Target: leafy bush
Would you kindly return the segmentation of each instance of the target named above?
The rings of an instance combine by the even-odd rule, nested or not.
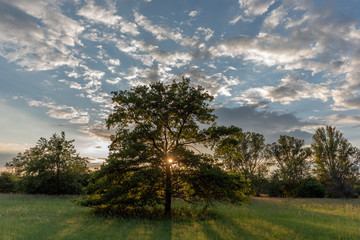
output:
[[[17,183],[16,178],[14,174],[9,172],[3,172],[1,173],[0,174],[0,193],[12,193],[17,192]]]
[[[279,179],[278,175],[276,174],[269,180],[266,193],[271,197],[284,197],[284,187],[285,185],[283,181]]]
[[[326,191],[324,186],[317,180],[313,178],[310,178],[303,180],[301,184],[298,186],[297,191],[297,195],[298,197],[311,198],[321,198],[325,197]]]
[[[358,185],[356,185],[354,189],[355,193],[355,196],[353,197],[357,198],[360,197],[360,186]]]

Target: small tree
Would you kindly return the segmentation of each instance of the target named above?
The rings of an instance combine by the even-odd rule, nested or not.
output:
[[[292,137],[282,135],[276,143],[272,143],[269,149],[269,153],[274,159],[278,168],[275,172],[284,183],[284,195],[287,196],[294,197],[296,194],[296,188],[301,182],[304,179],[308,176],[310,164],[309,166],[308,158],[311,156],[311,152],[310,148],[305,148],[303,140],[296,139]]]
[[[214,122],[215,116],[207,103],[214,99],[200,86],[191,88],[189,79],[184,79],[180,82],[174,82],[168,86],[158,81],[147,86],[138,86],[128,91],[113,92],[114,112],[108,116],[107,123],[108,127],[116,127],[116,133],[111,139],[110,152],[108,160],[94,176],[87,190],[88,197],[82,200],[82,204],[99,208],[105,207],[120,210],[140,209],[159,204],[164,204],[166,217],[171,217],[171,206],[172,198],[177,198],[192,202],[200,201],[208,203],[215,199],[230,201],[240,201],[244,199],[239,194],[242,183],[238,176],[230,175],[220,169],[211,156],[195,152],[197,147],[217,135],[214,131],[209,132],[200,130],[199,124],[210,124]]]
[[[19,153],[11,162],[6,163],[6,167],[14,169],[16,174],[21,177],[20,182],[24,191],[28,193],[61,194],[77,194],[81,192],[83,187],[82,182],[88,173],[87,160],[79,156],[73,144],[74,140],[69,141],[65,139],[65,133],[61,131],[61,135],[54,134],[49,140],[42,138],[39,139],[36,146],[27,150],[23,153]]]
[[[237,131],[225,138],[220,140],[216,145],[215,151],[215,155],[221,159],[228,170],[244,174],[245,178],[250,180],[253,193],[259,196],[261,188],[264,182],[267,171],[270,164],[265,155],[265,139],[262,134],[251,132],[247,132],[243,133],[240,128]]]
[[[350,197],[355,193],[353,188],[359,173],[359,162],[360,160],[358,150],[355,148],[344,138],[342,133],[334,127],[329,126],[318,128],[316,132],[313,136],[313,142],[311,146],[314,152],[315,166],[315,171],[319,179],[325,186],[329,197]]]

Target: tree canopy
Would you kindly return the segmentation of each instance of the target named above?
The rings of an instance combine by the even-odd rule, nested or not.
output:
[[[309,157],[311,156],[311,152],[310,148],[304,147],[304,141],[299,139],[294,138],[289,136],[281,135],[277,142],[274,143],[270,146],[269,151],[270,154],[274,159],[278,168],[275,172],[285,183],[284,190],[284,195],[294,197],[296,194],[296,189],[302,181],[308,176],[310,167]]]
[[[81,193],[84,181],[85,182],[88,171],[87,160],[79,156],[73,144],[74,140],[66,140],[64,131],[59,135],[55,134],[48,140],[45,138],[40,138],[37,143],[36,146],[26,150],[15,157],[10,162],[6,163],[6,167],[14,169],[15,173],[21,177],[21,182],[22,190],[28,193],[61,194],[74,194]]]
[[[315,171],[320,181],[326,186],[329,197],[352,197],[353,193],[353,186],[359,174],[359,151],[350,144],[347,139],[344,138],[342,133],[334,127],[329,126],[318,128],[316,132],[313,136],[313,142],[311,146],[314,152],[315,166]]]
[[[82,201],[83,205],[121,209],[140,208],[161,204],[165,205],[165,216],[171,216],[171,198],[182,199],[189,202],[210,202],[216,199],[232,202],[243,201],[244,195],[240,191],[244,183],[238,175],[232,175],[224,172],[211,156],[200,152],[196,149],[201,145],[207,143],[218,135],[217,131],[200,130],[199,124],[208,125],[213,123],[216,117],[208,103],[214,99],[200,86],[194,87],[190,85],[190,79],[184,79],[178,82],[174,81],[168,86],[161,82],[155,82],[147,86],[138,86],[128,90],[113,92],[114,112],[108,116],[107,123],[108,127],[116,127],[116,133],[111,137],[110,153],[107,162],[94,176],[87,190],[89,195]]]
[[[242,132],[240,128],[236,129],[233,125],[233,133],[224,138],[217,141],[215,149],[215,156],[222,160],[226,169],[235,172],[244,174],[245,178],[250,180],[253,193],[259,196],[262,185],[269,167],[269,163],[268,159],[265,155],[266,146],[264,136],[261,134],[253,132]]]

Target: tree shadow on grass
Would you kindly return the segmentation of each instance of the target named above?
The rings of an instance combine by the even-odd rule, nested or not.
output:
[[[98,226],[91,223],[91,220],[100,222],[109,221],[114,221],[122,224],[132,222],[137,226],[130,225],[133,233],[121,233],[121,239],[133,238],[134,233],[138,234],[139,239],[143,236],[150,237],[150,239],[173,239],[173,228],[174,224],[177,226],[188,226],[195,222],[197,223],[210,220],[214,220],[219,218],[218,214],[211,210],[204,211],[198,207],[193,208],[175,207],[172,210],[172,218],[165,218],[163,208],[157,208],[127,209],[127,211],[114,211],[114,209],[94,209],[87,212],[86,220],[90,222],[81,225],[89,225],[98,228],[104,224]],[[103,229],[99,229],[99,231],[104,231]]]
[[[207,239],[211,240],[230,239],[259,239],[258,236],[253,233],[249,231],[243,226],[238,223],[231,218],[229,217],[222,216],[221,219],[220,219],[212,224],[208,222],[204,222],[202,225],[203,232]],[[264,237],[260,239],[269,239],[263,236]]]
[[[287,218],[283,217],[279,217],[275,218],[268,222],[281,226],[285,228],[292,229],[296,233],[299,238],[304,239],[360,239],[360,232],[358,231],[360,224],[360,218],[356,220],[349,227],[349,218],[345,216],[340,216],[336,214],[314,212],[310,210],[300,209],[294,208],[294,211],[298,211],[299,215],[296,217]]]
[[[157,239],[170,240],[172,239],[172,235],[173,225],[172,219],[164,219],[166,220],[155,222],[157,223],[153,223],[152,230],[151,239]]]
[[[114,217],[110,217],[96,216],[90,212],[86,212],[76,217],[70,218],[58,224],[62,228],[59,228],[57,232],[54,232],[52,236],[47,239],[51,239],[120,239],[137,239],[137,233],[141,237],[147,234],[147,227],[144,221],[140,221],[135,219],[125,219]]]
[[[250,213],[251,218],[245,220],[246,224],[251,225],[257,225],[261,231],[256,231],[251,227],[249,228],[251,232],[263,239],[265,232],[268,232],[267,236],[272,236],[272,239],[360,239],[360,233],[358,230],[358,226],[360,226],[360,218],[351,217],[344,215],[342,215],[337,212],[321,212],[316,208],[309,206],[304,203],[300,202],[296,205],[292,205],[284,204],[283,201],[279,201],[279,204],[274,205],[275,199],[271,204],[265,201],[263,202],[262,207]],[[242,226],[241,221],[241,216],[238,221]],[[312,207],[314,209],[308,209],[308,207]]]
[[[112,217],[126,219],[156,220],[166,220],[163,207],[136,208],[130,208],[122,209],[111,207],[113,208],[94,208],[89,212],[95,217]],[[173,207],[172,210],[172,216],[171,218],[175,221],[183,221],[183,222],[196,220],[201,221],[212,219],[216,219],[220,216],[217,213],[209,209],[205,210],[199,208]]]

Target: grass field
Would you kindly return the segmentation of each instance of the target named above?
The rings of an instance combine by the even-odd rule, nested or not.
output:
[[[66,196],[59,197],[43,196],[15,195],[0,195],[0,239],[4,240],[11,239],[32,239],[37,240],[48,239],[153,239],[280,239],[360,239],[360,199],[341,200],[333,199],[281,199],[261,198],[251,199],[251,205],[239,206],[228,206],[219,204],[210,210],[217,213],[218,217],[203,220],[180,217],[170,220],[156,220],[124,219],[94,216],[88,208],[76,206],[70,200],[74,197]]]

